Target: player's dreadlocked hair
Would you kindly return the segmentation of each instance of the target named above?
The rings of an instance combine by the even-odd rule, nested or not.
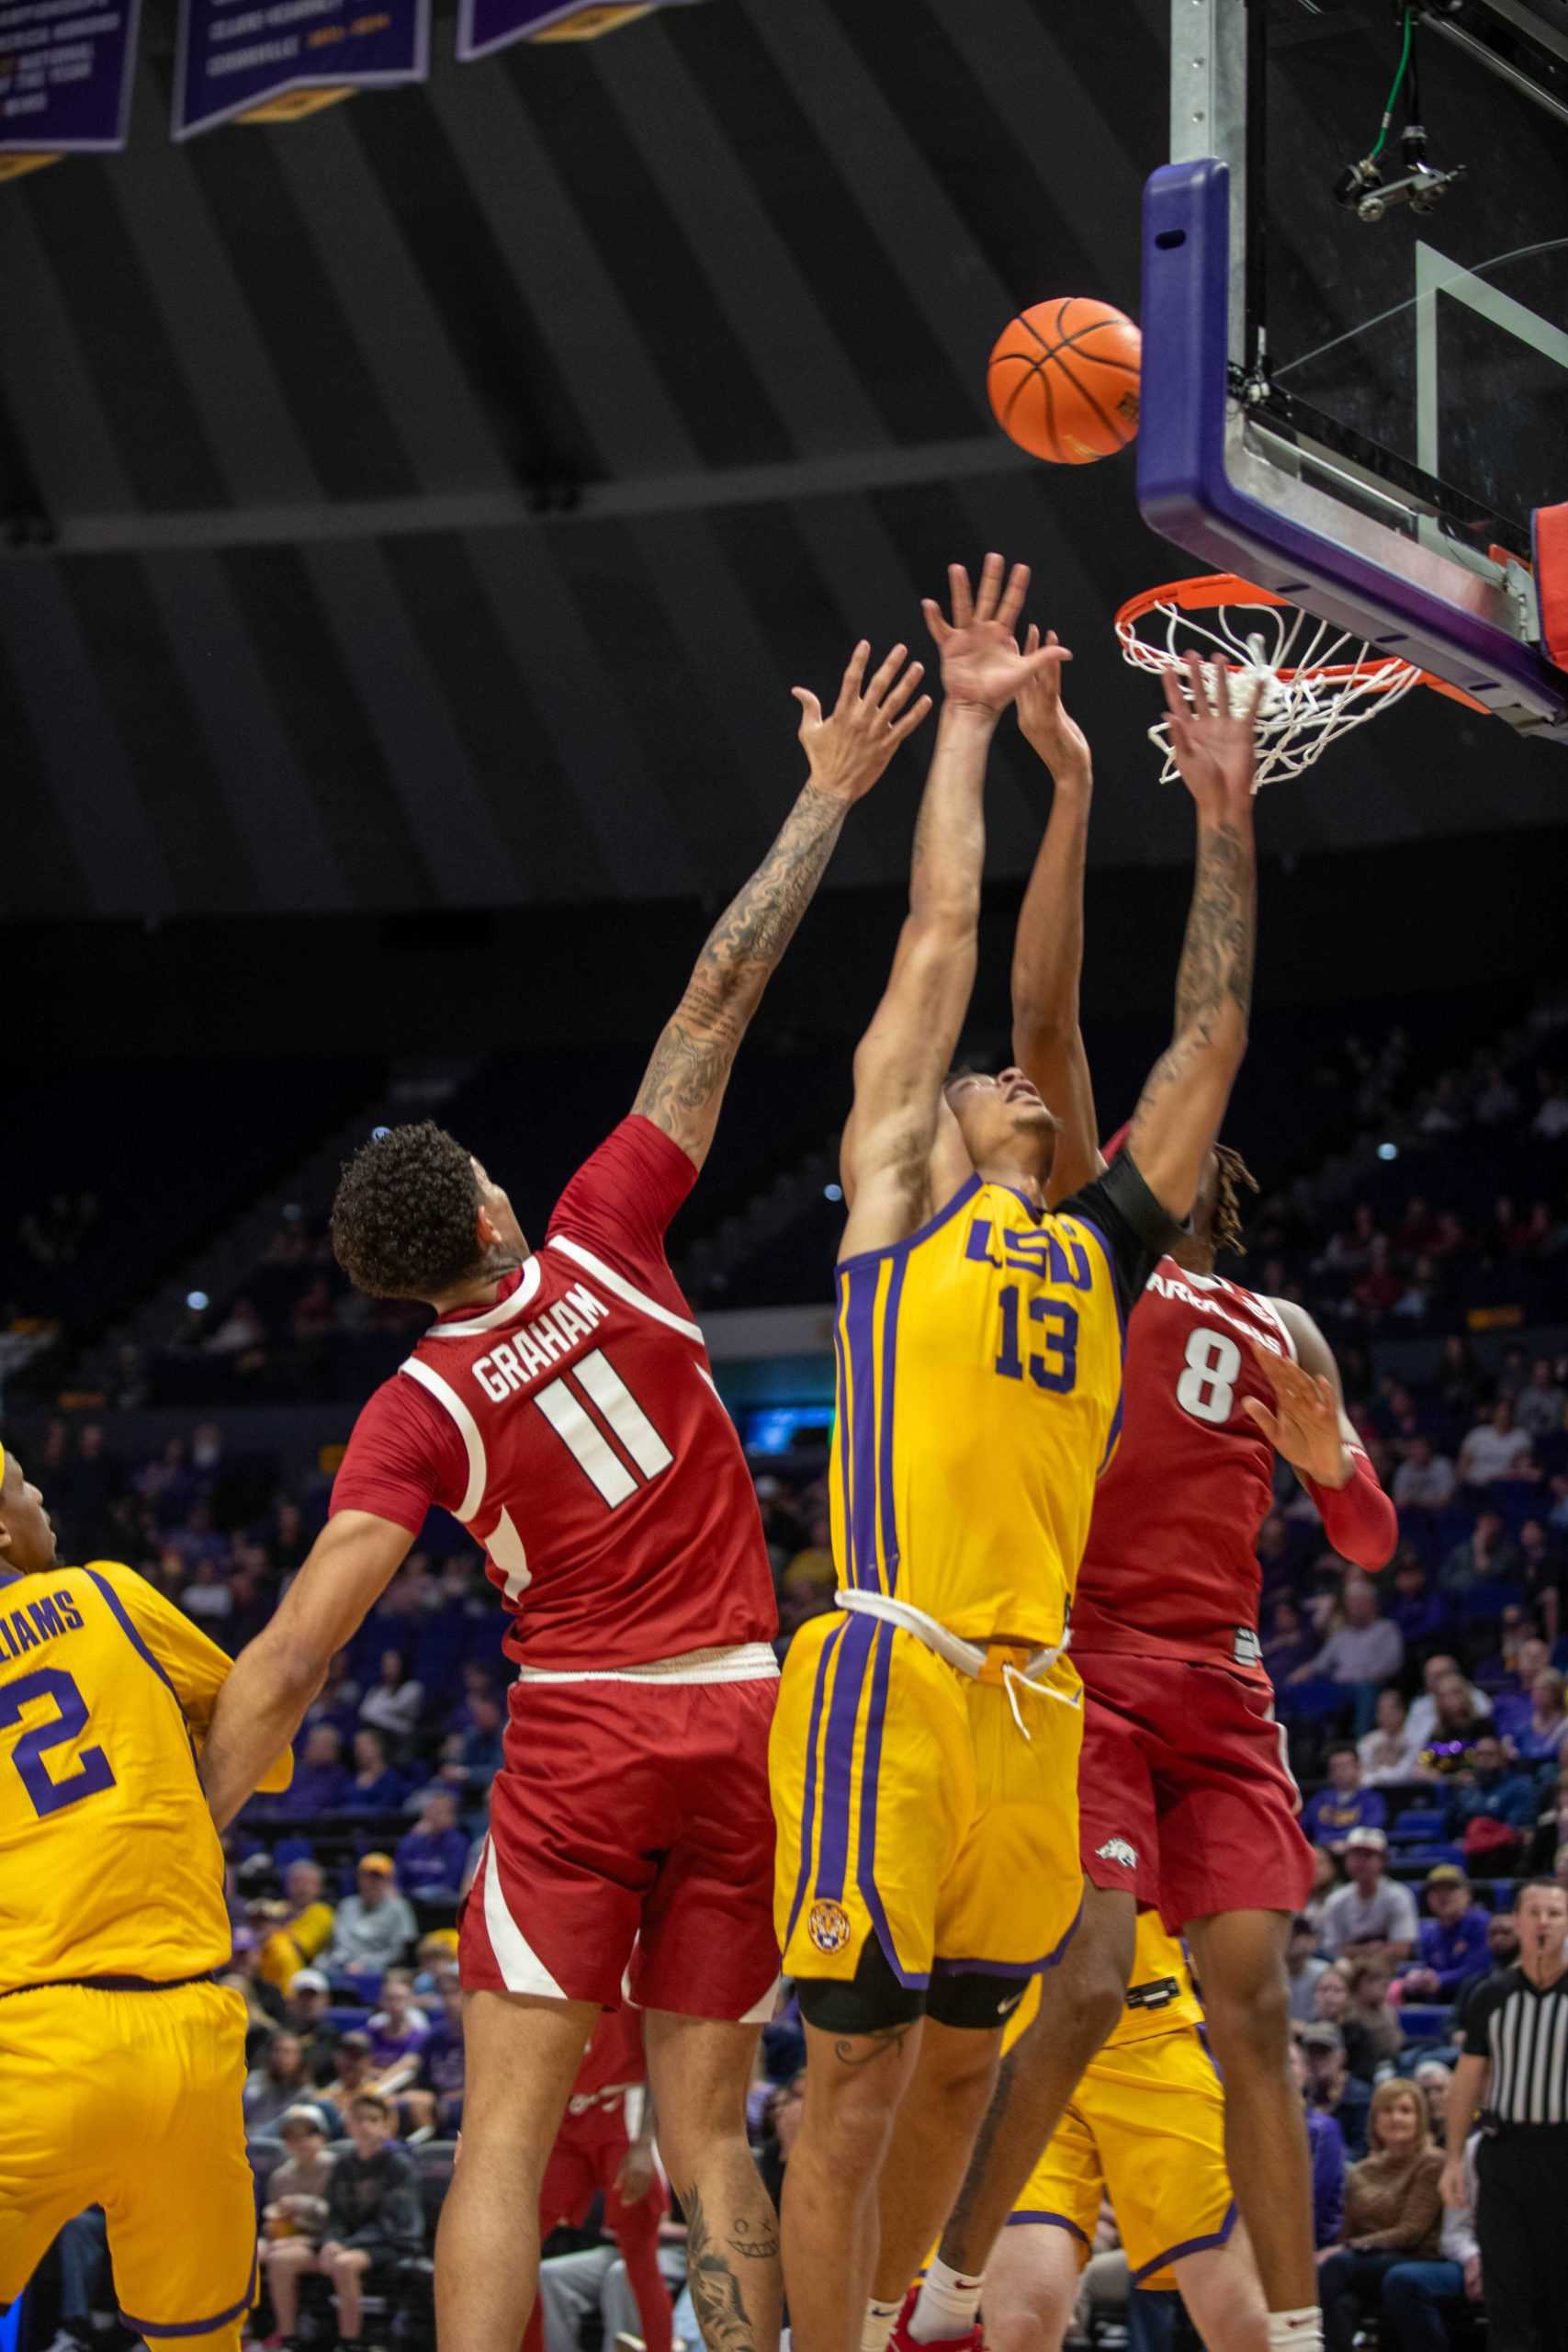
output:
[[[344,1164],[332,1209],[331,1236],[335,1259],[357,1289],[373,1297],[426,1300],[434,1298],[479,1271],[480,1253],[475,1227],[479,1192],[469,1155],[449,1133],[429,1120],[380,1131]]]
[[[1213,1224],[1213,1242],[1216,1253],[1245,1254],[1240,1195],[1244,1187],[1257,1194],[1260,1187],[1238,1151],[1224,1144],[1215,1144],[1217,1176]]]

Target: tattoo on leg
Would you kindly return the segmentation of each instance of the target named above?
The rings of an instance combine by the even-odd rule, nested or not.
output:
[[[834,2041],[834,2057],[845,2068],[852,2070],[869,2065],[889,2052],[897,2052],[914,2028],[912,2021],[875,2031],[854,2039],[840,2039]],[[857,2042],[864,2042],[868,2047],[857,2047]]]
[[[978,2130],[971,2157],[942,2241],[942,2257],[962,2269],[965,2266],[953,2250],[963,2240],[971,2222],[974,2203],[986,2175],[997,2136],[1010,2100],[1017,2072],[1015,2048],[1002,2062],[991,2099]]]
[[[695,2187],[681,2191],[681,2201],[687,2219],[688,2284],[704,2341],[709,2352],[754,2352],[754,2333],[739,2278],[724,2250],[716,2244]],[[754,2240],[739,2250],[758,2256],[763,2252],[761,2243]]]
[[[741,2214],[733,2224],[728,2242],[733,2252],[748,2259],[773,2259],[779,2255],[780,2238],[776,2225],[770,2222],[758,2231],[751,2217]]]

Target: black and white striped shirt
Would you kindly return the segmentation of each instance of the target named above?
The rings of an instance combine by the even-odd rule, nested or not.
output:
[[[1490,2061],[1485,2107],[1500,2126],[1568,2126],[1568,1971],[1543,1990],[1535,1986],[1518,1965],[1483,1981],[1470,1999],[1464,2013],[1464,2053]]]

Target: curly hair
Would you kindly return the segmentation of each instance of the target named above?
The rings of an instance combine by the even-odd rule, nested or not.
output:
[[[1244,1187],[1257,1194],[1260,1187],[1238,1151],[1223,1144],[1216,1144],[1217,1178],[1212,1232],[1215,1252],[1227,1251],[1239,1256],[1246,1253],[1240,1200]]]
[[[330,1216],[334,1258],[358,1290],[373,1297],[433,1300],[479,1271],[481,1256],[476,1228],[479,1193],[470,1156],[450,1134],[429,1120],[379,1131],[344,1163]]]

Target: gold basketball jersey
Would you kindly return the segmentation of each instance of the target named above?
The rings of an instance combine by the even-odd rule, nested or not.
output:
[[[972,1642],[1002,1634],[1040,1648],[1061,1642],[1098,1479],[1114,1447],[1121,1419],[1122,1324],[1110,1241],[1087,1215],[1036,1215],[1020,1193],[975,1175],[927,1226],[898,1244],[841,1261],[837,1271],[837,1414],[829,1484],[835,1555],[840,1585],[894,1595]]]
[[[197,1752],[231,1661],[153,1587],[123,1565],[99,1562],[0,1577],[0,1992],[89,1977],[127,1977],[167,1983],[226,1965],[231,1948],[220,1841],[197,1777]],[[286,1754],[263,1782],[270,1790],[288,1786],[292,1762]]]

